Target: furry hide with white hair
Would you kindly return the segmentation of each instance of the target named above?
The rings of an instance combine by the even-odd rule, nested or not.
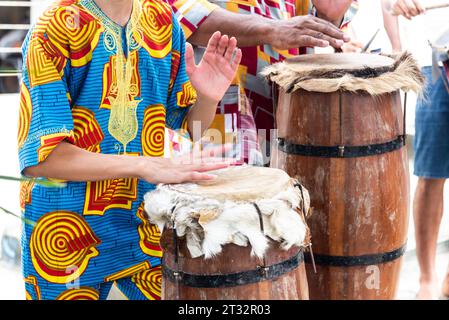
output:
[[[268,246],[268,237],[280,243],[283,249],[287,250],[293,246],[303,246],[308,239],[308,229],[304,221],[304,213],[308,213],[310,202],[307,190],[303,188],[303,192],[293,185],[298,183],[292,179],[287,189],[280,192],[270,199],[258,199],[251,201],[218,200],[209,198],[203,195],[197,195],[177,191],[169,185],[159,185],[156,190],[145,195],[145,209],[151,222],[157,225],[162,232],[167,226],[175,227],[178,238],[185,236],[188,249],[193,258],[204,255],[206,259],[214,256],[220,253],[223,245],[231,243],[241,246],[251,245],[253,255],[262,258]],[[258,206],[262,214],[264,233],[261,231],[260,218],[254,203]]]

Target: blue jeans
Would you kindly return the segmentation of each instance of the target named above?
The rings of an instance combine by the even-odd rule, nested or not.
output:
[[[422,70],[426,78],[426,85],[423,98],[418,101],[416,108],[415,118],[416,134],[414,140],[415,159],[414,162],[414,175],[426,178],[449,178],[449,94],[446,88],[444,80],[440,77],[434,84],[432,78],[432,67],[424,67]]]

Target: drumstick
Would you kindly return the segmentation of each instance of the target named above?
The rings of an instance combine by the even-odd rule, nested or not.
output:
[[[447,3],[439,4],[430,5],[426,7],[425,6],[425,10],[430,10],[444,8],[449,7],[449,2],[445,2]]]
[[[361,51],[362,53],[366,52],[376,37],[380,30],[380,28],[379,28],[368,42],[362,49]]]

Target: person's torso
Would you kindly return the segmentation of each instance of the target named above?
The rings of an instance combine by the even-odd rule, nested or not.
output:
[[[94,2],[82,0],[71,4],[69,8],[45,22],[45,14],[37,25],[35,31],[43,27],[42,40],[47,49],[56,48],[63,51],[69,58],[65,61],[51,57],[63,76],[66,92],[60,92],[61,99],[69,99],[73,125],[73,144],[91,152],[106,154],[123,154],[125,147],[111,132],[110,118],[115,103],[126,104],[124,110],[136,109],[129,119],[136,119],[137,130],[133,139],[126,144],[126,154],[130,156],[163,156],[165,127],[170,125],[171,119],[177,117],[176,111],[167,110],[167,98],[173,84],[172,58],[172,12],[166,4],[159,8],[158,24],[163,30],[154,27],[149,17],[142,17],[142,27],[138,34],[132,33],[123,44],[123,30],[117,26],[107,27],[113,23],[91,12],[98,9],[89,6]],[[160,252],[158,252],[157,233],[144,217],[142,204],[145,193],[154,189],[154,185],[135,178],[120,178],[101,181],[75,182],[69,181],[63,188],[51,188],[32,182],[21,183],[21,206],[27,219],[40,225],[49,214],[58,213],[58,220],[64,213],[74,221],[67,221],[87,235],[85,241],[73,250],[90,254],[92,269],[83,264],[83,283],[114,280],[97,278],[102,275],[118,272],[117,276],[123,276],[121,270],[135,263],[142,263],[143,269],[159,262]],[[25,233],[39,239],[39,232],[30,225],[25,225]],[[129,63],[126,74],[121,76],[120,62]],[[123,62],[116,53],[129,47]],[[73,10],[79,10],[79,21],[73,21]],[[67,37],[63,36],[59,42],[57,35],[61,32],[71,32]],[[29,63],[40,63],[38,54]],[[72,28],[58,24],[79,23]],[[49,32],[53,35],[52,42],[47,43]],[[25,258],[35,254],[24,251]],[[28,249],[37,250],[31,243]],[[137,45],[136,37],[143,37]],[[80,221],[76,216],[83,217]],[[54,272],[48,268],[47,272]]]

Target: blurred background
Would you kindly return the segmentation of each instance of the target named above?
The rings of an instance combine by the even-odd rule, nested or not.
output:
[[[21,52],[20,47],[29,28],[40,14],[53,1],[43,0],[20,0],[12,1],[0,0],[0,144],[0,176],[19,176],[16,136],[17,130],[19,100],[18,91],[20,78],[21,58]],[[2,213],[1,208],[20,214],[19,203],[19,183],[0,180],[0,301],[6,299],[25,299],[24,289],[20,267],[20,235],[21,223],[18,219]],[[370,46],[371,51],[392,52],[383,24],[380,0],[359,0],[359,9],[348,31],[354,39],[362,43],[367,43],[379,28],[380,31]],[[408,250],[404,260],[398,299],[413,299],[418,287],[418,269],[414,250],[415,248],[413,222],[410,218]],[[449,209],[446,208],[439,236],[439,242],[437,263],[439,276],[443,277],[449,262]],[[414,109],[416,98],[412,95],[408,102],[407,115],[407,129],[409,136],[409,148],[411,180],[411,200],[418,180],[412,175],[413,159],[412,141],[414,133]],[[403,43],[405,49],[412,45],[414,31],[408,25],[405,21],[401,19],[401,27]],[[445,199],[449,199],[448,190],[445,190]]]

